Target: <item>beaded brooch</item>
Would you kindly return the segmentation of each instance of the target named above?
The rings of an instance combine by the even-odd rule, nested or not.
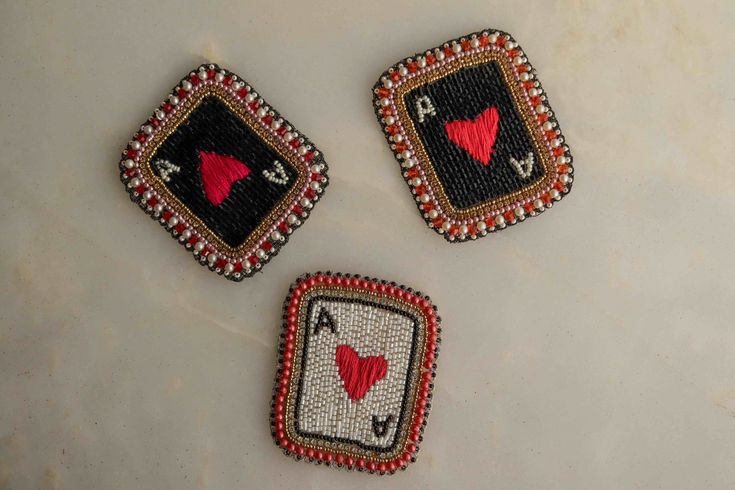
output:
[[[472,240],[534,216],[549,208],[571,189],[573,169],[570,152],[535,72],[521,49],[511,36],[504,32],[490,30],[467,35],[401,61],[384,72],[374,87],[375,110],[389,144],[401,166],[404,177],[428,226],[452,242]]]
[[[429,298],[409,288],[379,280],[326,272],[302,276],[292,286],[284,304],[284,321],[279,348],[279,366],[276,377],[270,427],[276,444],[295,459],[373,473],[390,474],[414,461],[429,412],[438,351],[440,320]]]
[[[262,99],[248,83],[234,74],[213,64],[201,65],[183,79],[134,135],[124,151],[120,164],[120,176],[134,202],[169,231],[173,237],[194,253],[195,259],[213,271],[235,281],[251,276],[273,257],[286,242],[289,235],[302,224],[327,185],[327,166],[317,148]]]

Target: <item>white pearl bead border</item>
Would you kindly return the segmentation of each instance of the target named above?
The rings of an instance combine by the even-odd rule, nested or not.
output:
[[[534,69],[518,44],[509,34],[502,31],[489,29],[453,40],[397,63],[383,73],[373,90],[375,111],[389,144],[402,168],[402,174],[415,198],[419,210],[429,226],[450,242],[461,242],[476,239],[524,220],[529,216],[536,216],[552,206],[571,190],[574,172],[571,154],[541,86]],[[538,114],[545,113],[549,118],[543,123],[536,120],[543,135],[555,167],[555,175],[551,185],[529,197],[521,199],[510,205],[494,209],[485,214],[466,219],[456,219],[443,211],[423,168],[428,162],[421,162],[412,150],[412,145],[396,109],[394,97],[397,88],[411,78],[424,74],[466,56],[487,50],[493,50],[506,54],[514,68],[514,74],[532,111]],[[419,177],[409,178],[406,171],[414,167],[418,169]],[[564,164],[570,169],[564,174],[556,173],[556,166]],[[408,149],[397,152],[395,143],[404,141]],[[392,115],[383,117],[380,111],[384,107],[390,107]],[[433,209],[425,213],[420,205],[432,202]],[[419,197],[414,189],[423,185],[427,192]],[[393,137],[386,131],[389,126],[397,127],[398,131]],[[564,152],[559,157],[553,154],[554,149],[562,146]],[[557,179],[564,185],[561,191],[552,187]],[[418,68],[413,74],[406,66],[415,62]],[[437,61],[430,65],[425,61],[428,55],[434,56]],[[479,39],[483,36],[489,38],[489,43],[483,47]],[[441,227],[435,227],[433,222],[439,217],[443,222]],[[389,90],[389,96],[378,95],[381,88]],[[469,225],[474,225],[477,231],[475,235],[469,234]],[[526,88],[522,82],[533,81],[534,87]],[[390,78],[394,72],[398,72],[399,79],[395,81]],[[556,135],[552,140],[546,135],[550,131],[554,131]],[[499,38],[506,39],[502,47],[496,44]],[[539,97],[539,103],[535,105],[531,102],[534,97]],[[551,198],[547,203],[541,199],[545,194]],[[453,53],[449,56],[443,51],[449,47]],[[513,50],[519,51],[512,56],[508,53]],[[456,226],[455,234],[448,233]],[[510,215],[513,219],[507,220],[505,215]]]
[[[213,64],[202,64],[183,79],[153,113],[150,119],[143,124],[124,150],[119,166],[121,180],[126,186],[132,201],[136,202],[154,219],[160,221],[181,244],[192,251],[196,260],[230,280],[239,281],[254,274],[275,255],[288,240],[288,236],[307,219],[315,203],[328,185],[327,166],[320,152],[308,139],[285,120],[258,95],[246,81],[236,75]],[[251,249],[240,255],[232,255],[219,250],[215,244],[209,242],[195,226],[189,223],[169,205],[157,190],[158,182],[148,182],[140,171],[139,159],[149,142],[183,106],[179,96],[180,89],[187,92],[187,99],[204,87],[218,84],[238,103],[245,109],[253,121],[260,124],[279,141],[283,142],[283,150],[293,154],[303,166],[303,171],[307,176],[306,182],[284,213],[279,216]],[[199,78],[199,83],[192,83],[194,75]],[[157,126],[150,122],[154,118],[159,122]],[[307,191],[312,198],[304,197]],[[168,219],[163,218],[167,213],[171,215]]]

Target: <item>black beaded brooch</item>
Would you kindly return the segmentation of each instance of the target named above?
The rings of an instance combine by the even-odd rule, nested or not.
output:
[[[391,474],[414,461],[430,409],[440,330],[440,320],[429,298],[409,288],[379,280],[326,272],[302,276],[292,286],[284,304],[284,322],[279,347],[279,366],[276,377],[270,427],[276,444],[296,459],[373,473]]]
[[[401,61],[384,72],[374,88],[375,111],[390,146],[401,165],[403,174],[428,225],[450,242],[472,240],[541,213],[571,190],[573,169],[570,152],[535,72],[520,47],[509,34],[492,29],[465,36]]]
[[[132,200],[158,221],[204,265],[229,279],[237,281],[252,275],[273,257],[286,242],[289,235],[302,224],[327,185],[327,166],[317,148],[274,110],[240,77],[213,64],[205,64],[186,76],[134,135],[124,151],[120,164],[120,176]]]

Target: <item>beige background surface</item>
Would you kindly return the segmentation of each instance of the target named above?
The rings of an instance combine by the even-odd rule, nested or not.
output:
[[[0,251],[0,489],[465,488],[523,489],[732,488],[735,483],[735,333],[733,326],[734,100],[735,5],[732,1],[316,2],[91,2],[2,0],[0,19]],[[370,88],[383,69],[402,57],[485,26],[504,29],[516,36],[540,74],[576,158],[575,190],[550,213],[478,242],[454,246],[429,231],[417,213],[372,114]],[[117,156],[133,130],[184,73],[206,59],[219,62],[242,75],[324,150],[331,167],[331,187],[312,218],[263,274],[239,284],[230,283],[200,267],[128,199],[117,177]],[[418,462],[406,472],[383,478],[316,467],[286,459],[271,442],[268,417],[281,303],[292,280],[302,272],[329,269],[389,278],[427,291],[439,306],[445,326],[434,407]]]

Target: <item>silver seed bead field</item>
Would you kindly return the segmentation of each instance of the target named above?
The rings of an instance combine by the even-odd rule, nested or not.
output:
[[[404,398],[415,325],[413,320],[399,313],[360,303],[319,299],[314,302],[308,322],[303,328],[310,328],[310,334],[304,355],[305,359],[298,422],[301,431],[332,437],[345,438],[380,447],[388,447],[392,444]],[[387,363],[386,375],[369,388],[363,398],[353,401],[347,394],[335,360],[336,349],[341,345],[348,345],[361,357],[382,356]],[[323,326],[316,335],[312,335],[322,308],[326,310],[334,322],[336,333]],[[394,420],[389,424],[385,435],[377,436],[373,428],[373,414],[383,421],[391,414]]]

